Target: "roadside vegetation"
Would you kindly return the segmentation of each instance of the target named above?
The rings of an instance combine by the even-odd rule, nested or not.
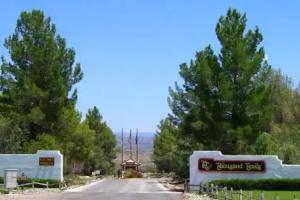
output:
[[[280,199],[286,200],[293,199],[299,199],[300,197],[300,192],[298,191],[251,191],[252,193],[253,195],[253,199],[261,199],[259,198],[262,192],[264,193],[264,199],[267,200],[271,200],[275,199],[276,194],[279,198]],[[199,194],[191,193],[185,193],[183,197],[184,200],[210,200],[211,198],[207,196],[200,196]],[[233,200],[238,200],[240,199],[238,195],[233,195]],[[243,192],[248,195],[248,194],[250,191],[245,191]],[[224,198],[220,196],[219,199],[224,199]],[[245,199],[245,198],[246,197],[242,198]]]
[[[275,154],[287,164],[300,163],[300,87],[295,87],[292,80],[270,65],[263,47],[263,36],[258,27],[247,29],[247,16],[234,9],[229,9],[226,15],[220,17],[215,29],[220,45],[220,52],[215,52],[210,44],[196,53],[195,58],[188,63],[180,64],[179,71],[183,84],[175,83],[174,87],[169,87],[169,97],[168,101],[172,112],[160,122],[155,138],[153,159],[159,171],[169,172],[173,171],[182,177],[188,177],[188,158],[194,150],[219,150],[226,154]]]
[[[300,179],[231,179],[227,180],[220,180],[212,181],[207,185],[218,185],[218,187],[222,187],[233,188],[236,190],[242,189],[243,190],[270,190],[268,191],[275,190],[279,190],[296,191],[300,191]]]
[[[103,119],[98,108],[94,107],[88,110],[85,118],[76,109],[76,102],[79,95],[75,86],[83,79],[83,72],[80,64],[76,62],[74,49],[67,46],[66,39],[57,33],[56,27],[51,21],[50,17],[46,17],[42,11],[34,10],[30,12],[22,12],[17,20],[15,31],[5,39],[4,45],[9,54],[8,58],[2,57],[1,65],[0,84],[0,153],[34,153],[38,150],[60,150],[64,156],[65,174],[90,174],[94,170],[101,170],[102,174],[112,173],[114,169],[113,160],[116,156],[116,140],[114,135]]]

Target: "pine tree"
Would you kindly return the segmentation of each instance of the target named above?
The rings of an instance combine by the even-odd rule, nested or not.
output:
[[[93,109],[89,109],[85,120],[87,124],[88,124],[90,129],[94,130],[96,134],[96,138],[94,146],[95,148],[95,153],[93,159],[91,159],[91,161],[90,165],[91,165],[93,169],[101,169],[103,173],[111,173],[113,169],[114,165],[113,161],[116,157],[116,139],[112,131],[107,125],[106,123],[102,121],[102,116],[99,111],[100,110],[96,107],[91,108]]]
[[[181,64],[179,73],[184,81],[182,88],[176,82],[175,89],[170,88],[170,93],[169,104],[173,113],[171,116],[173,123],[178,125],[179,131],[179,135],[178,144],[183,143],[182,148],[189,149],[190,153],[197,148],[220,150],[226,153],[246,153],[251,151],[251,145],[255,143],[257,137],[264,131],[268,130],[271,118],[270,99],[270,86],[268,83],[268,78],[270,74],[270,67],[265,58],[264,48],[261,46],[262,36],[257,27],[253,30],[246,31],[246,24],[247,20],[245,14],[240,14],[236,9],[229,9],[226,16],[222,16],[216,26],[216,34],[220,42],[221,46],[220,54],[217,56],[210,46],[201,51],[196,53],[196,58],[188,64]],[[188,141],[189,147],[185,147]]]
[[[22,124],[22,128],[28,130],[28,135],[30,139],[34,139],[42,133],[55,134],[59,132],[57,126],[57,121],[64,107],[68,106],[72,107],[75,105],[77,97],[77,91],[73,89],[74,84],[78,83],[83,77],[81,70],[80,64],[74,64],[75,58],[75,51],[66,46],[66,40],[56,33],[55,25],[51,23],[50,17],[45,17],[42,11],[34,10],[31,12],[22,12],[17,21],[15,32],[5,40],[5,46],[9,52],[11,61],[7,61],[2,57],[1,74],[1,88],[2,95],[0,99],[1,104],[0,111],[9,115],[13,112],[19,114],[24,118],[26,123]]]

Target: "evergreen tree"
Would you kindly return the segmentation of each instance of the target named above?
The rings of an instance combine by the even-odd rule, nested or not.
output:
[[[216,26],[216,34],[221,46],[220,54],[217,56],[209,45],[202,51],[196,53],[195,60],[191,60],[190,64],[185,63],[180,66],[180,75],[184,82],[182,86],[175,84],[175,89],[170,88],[169,104],[173,113],[170,117],[172,121],[178,128],[178,132],[177,145],[180,152],[177,161],[182,168],[181,175],[186,176],[188,159],[192,151],[204,149],[211,150],[220,150],[224,153],[231,154],[247,153],[252,152],[252,145],[256,142],[256,138],[265,131],[268,131],[272,116],[270,100],[271,88],[269,83],[270,67],[265,58],[264,50],[261,44],[263,38],[257,27],[253,30],[246,31],[246,24],[247,20],[245,14],[240,14],[236,9],[229,9],[226,16],[222,16],[219,20]]]
[[[262,36],[258,29],[246,31],[246,16],[239,13],[233,9],[229,9],[227,15],[220,18],[216,28],[216,34],[222,46],[219,56],[216,56],[210,46],[197,53],[195,61],[191,60],[190,65],[184,63],[180,67],[180,74],[184,81],[183,87],[176,86],[175,90],[170,89],[170,97],[169,102],[174,115],[173,116],[174,123],[179,123],[180,133],[184,136],[203,144],[205,149],[217,149],[221,150],[225,153],[241,153],[249,151],[248,146],[254,143],[259,133],[267,129],[270,119],[270,89],[266,83],[270,71],[270,67],[264,59],[264,51],[260,44],[262,40]]]
[[[107,125],[106,123],[102,121],[102,116],[99,111],[100,110],[96,107],[91,108],[93,109],[89,109],[85,120],[87,124],[88,124],[90,129],[94,130],[96,134],[95,145],[94,143],[95,149],[95,153],[93,158],[89,164],[91,165],[92,169],[101,169],[103,173],[108,174],[106,173],[110,173],[113,171],[114,163],[113,161],[116,157],[116,139],[112,131]]]
[[[177,136],[176,132],[177,130],[176,128],[171,121],[167,118],[160,122],[160,125],[158,126],[159,130],[155,135],[154,144],[153,160],[156,166],[159,171],[169,172],[174,171],[174,155],[177,149],[176,140],[176,136]]]
[[[1,74],[1,88],[2,95],[0,99],[1,104],[0,111],[6,115],[10,115],[13,112],[20,114],[24,118],[26,123],[22,124],[22,130],[27,129],[29,139],[34,139],[40,134],[45,133],[54,135],[58,133],[57,122],[64,107],[69,106],[74,106],[77,98],[77,90],[72,90],[73,86],[81,80],[83,76],[81,69],[80,64],[74,64],[75,58],[75,51],[67,47],[65,39],[56,33],[55,25],[51,23],[50,17],[45,17],[42,11],[34,10],[31,12],[22,12],[17,21],[15,32],[5,40],[5,46],[9,52],[11,61],[7,61],[2,57]]]

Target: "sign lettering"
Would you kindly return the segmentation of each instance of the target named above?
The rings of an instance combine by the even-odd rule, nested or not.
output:
[[[260,160],[257,161],[253,160],[244,160],[240,161],[234,160],[224,160],[204,159],[199,159],[198,164],[198,168],[200,171],[207,172],[264,172],[266,168],[265,163],[264,161]]]
[[[54,166],[55,162],[55,161],[54,157],[40,157],[39,160],[39,166]]]

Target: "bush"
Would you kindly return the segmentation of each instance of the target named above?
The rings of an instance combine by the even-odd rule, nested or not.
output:
[[[238,189],[249,190],[288,190],[292,191],[296,190],[300,190],[300,179],[255,179],[257,180],[249,179],[232,179],[228,180],[218,180],[209,182],[209,184],[213,184],[222,187],[232,188],[236,190]]]
[[[142,173],[141,173],[137,171],[132,169],[129,169],[125,171],[124,178],[142,178],[143,177]]]
[[[66,175],[64,179],[66,183],[68,186],[73,185],[83,185],[87,183],[91,178],[90,177],[88,178],[84,178],[77,175]]]
[[[25,179],[21,180],[19,179],[17,180],[18,184],[23,184],[27,183],[36,182],[46,184],[48,181],[49,187],[50,188],[58,188],[59,186],[60,181],[55,180],[51,179],[40,179],[30,178],[26,178],[28,179],[23,180]],[[34,186],[38,188],[40,188],[38,187],[44,188],[44,186],[36,185]]]

